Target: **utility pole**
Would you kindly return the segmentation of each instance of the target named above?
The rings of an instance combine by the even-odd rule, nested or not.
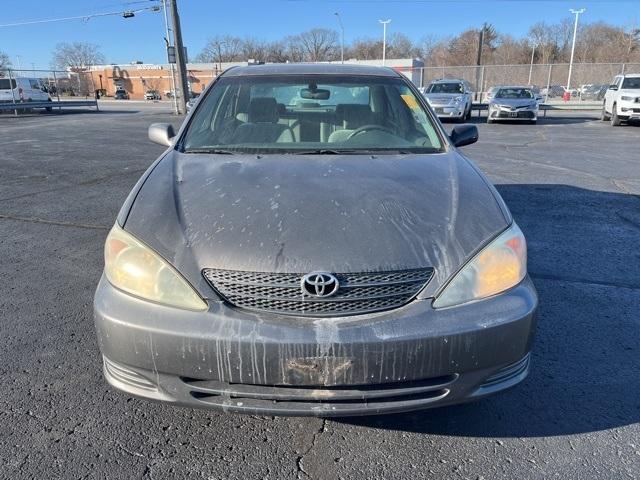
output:
[[[186,104],[188,100],[189,92],[185,56],[185,52],[182,38],[180,22],[177,5],[177,0],[169,0],[174,37],[176,61],[179,84],[179,89],[181,94],[178,100],[178,113],[186,113]]]
[[[531,85],[532,74],[532,70],[534,61],[535,49],[536,51],[537,44],[536,43],[532,43],[532,51],[530,67],[529,74],[528,85]]]
[[[175,114],[179,114],[176,93],[176,86],[174,66],[173,63],[169,62],[170,73],[171,75],[171,80],[172,100]],[[165,26],[166,37],[165,40],[168,53],[168,48],[171,44],[171,40],[169,27],[166,3],[167,0],[162,0],[163,11]]]
[[[480,67],[482,63],[482,52],[483,48],[484,38],[485,31],[487,27],[486,22],[482,27],[479,33],[479,38],[477,55],[476,82],[476,87],[475,100],[478,101],[478,96],[483,87],[479,84],[480,82],[479,78],[480,74]]]
[[[341,63],[344,64],[344,27],[339,13],[335,12],[334,14],[337,18],[339,25],[341,29]]]
[[[577,32],[578,22],[579,15],[585,12],[587,10],[584,8],[579,9],[581,10],[570,9],[570,12],[575,15],[575,20],[573,34],[572,46],[570,60],[568,76],[567,83],[567,90],[569,90],[571,82],[572,71],[574,56],[576,37]]]
[[[384,20],[379,20],[379,21],[383,26],[383,40],[382,59],[382,66],[386,65],[385,64],[386,58],[386,32],[387,26],[391,21],[391,19],[390,19],[383,21]]]

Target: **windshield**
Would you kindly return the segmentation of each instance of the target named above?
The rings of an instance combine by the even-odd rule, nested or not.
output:
[[[429,86],[428,93],[437,93],[456,94],[460,94],[464,93],[464,89],[462,84],[458,82],[453,82],[451,83],[434,83]]]
[[[640,89],[640,77],[633,77],[629,78],[625,78],[622,83],[622,89]]]
[[[391,77],[332,75],[251,75],[242,77],[221,77],[199,104],[182,141],[184,152],[243,153],[360,153],[371,151],[430,153],[442,151],[443,144],[427,112],[404,79]]]
[[[535,97],[530,89],[521,88],[501,88],[495,96],[495,98],[510,99],[530,99]]]

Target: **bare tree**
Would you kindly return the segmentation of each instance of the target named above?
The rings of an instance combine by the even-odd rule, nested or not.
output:
[[[275,41],[267,44],[266,49],[266,55],[264,60],[268,62],[280,63],[284,63],[290,60],[287,51],[287,44],[283,41]]]
[[[437,37],[433,34],[427,34],[421,38],[418,42],[416,46],[419,52],[419,56],[425,60],[429,60],[433,53],[434,53],[435,49],[439,42]]]
[[[247,38],[242,41],[241,46],[241,51],[243,56],[245,60],[253,59],[257,60],[264,61],[267,55],[267,43],[263,41],[252,38]]]
[[[305,32],[301,33],[295,37],[300,43],[301,48],[304,53],[305,60],[312,62],[331,60],[336,58],[336,47],[338,39],[338,33],[334,30],[322,28],[315,28]]]
[[[360,60],[371,60],[380,58],[382,47],[382,41],[368,38],[361,38],[355,40],[351,47],[348,50],[347,58],[351,57]]]
[[[417,55],[418,49],[414,45],[410,38],[401,33],[393,33],[389,38],[387,55],[391,57],[400,58],[411,58]]]
[[[255,38],[226,35],[211,38],[197,58],[200,62],[220,62],[245,61],[252,58],[269,62],[327,61],[339,59],[338,36],[335,30],[315,28],[311,30],[270,42]],[[573,22],[569,17],[557,23],[540,22],[532,25],[525,37],[515,37],[501,34],[491,25],[484,25],[484,35],[482,57],[482,64],[529,64],[531,57],[532,42],[536,45],[535,63],[569,62]],[[402,33],[393,34],[388,38],[387,55],[397,58],[422,57],[428,66],[442,67],[472,65],[476,63],[479,35],[479,29],[469,29],[454,36],[438,39],[431,34],[416,42]],[[580,26],[576,43],[576,62],[640,62],[640,30],[635,23],[624,27],[599,22]],[[346,46],[345,57],[363,60],[380,59],[382,50],[381,39],[359,38]]]
[[[0,70],[5,69],[11,66],[11,62],[8,55],[4,52],[0,51]]]
[[[242,54],[242,50],[244,39],[230,35],[224,35],[222,36],[216,36],[208,40],[206,45],[196,58],[197,61],[202,62],[215,62],[220,63],[246,60]]]
[[[98,46],[93,44],[81,42],[74,42],[72,43],[60,43],[56,45],[53,55],[52,66],[59,69],[69,69],[73,71],[81,71],[87,69],[90,65],[105,64],[105,57],[100,51]]]
[[[286,50],[287,61],[294,62],[303,62],[305,59],[305,52],[299,35],[295,35],[293,36],[289,36],[284,39],[284,42]]]

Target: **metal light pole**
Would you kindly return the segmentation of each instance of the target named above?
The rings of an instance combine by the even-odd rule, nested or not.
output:
[[[179,83],[179,88],[181,95],[178,104],[179,113],[186,113],[186,104],[188,100],[189,91],[185,58],[185,53],[182,38],[180,22],[177,5],[177,0],[168,0],[171,12],[172,24],[173,28],[177,70]]]
[[[383,21],[384,20],[379,20],[379,21],[383,26],[383,42],[382,59],[382,63],[383,67],[385,65],[386,57],[386,34],[387,24],[391,22],[391,19],[390,19]]]
[[[172,63],[169,63],[169,65],[171,76],[171,84],[174,113],[179,114],[178,108],[176,92],[176,85],[174,67]],[[167,49],[171,44],[171,40],[168,19],[166,4],[166,0],[162,0],[163,11],[164,17],[166,37],[166,43]]]
[[[531,85],[532,71],[534,59],[535,52],[537,45],[538,44],[534,43],[532,45],[532,52],[531,59],[530,68],[529,72],[528,85]]]
[[[341,63],[344,64],[344,27],[339,13],[335,12],[334,14],[337,18],[339,25],[341,29]]]
[[[570,88],[572,71],[574,56],[576,37],[578,24],[579,15],[585,12],[586,10],[585,8],[579,9],[581,10],[570,9],[570,12],[575,15],[575,19],[573,35],[572,45],[567,83],[567,90],[571,89]]]

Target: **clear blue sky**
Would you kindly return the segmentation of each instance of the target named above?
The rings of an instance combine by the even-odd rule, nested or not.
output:
[[[178,0],[182,19],[183,35],[191,57],[195,57],[209,37],[219,34],[247,35],[270,40],[318,26],[337,29],[336,10],[342,15],[347,42],[359,37],[382,35],[378,19],[392,19],[388,32],[401,32],[416,40],[428,33],[443,36],[457,33],[467,28],[480,26],[484,21],[494,24],[498,30],[518,37],[525,35],[530,25],[538,21],[556,22],[569,15],[568,8],[586,7],[587,11],[580,19],[585,22],[604,21],[622,25],[634,20],[640,21],[640,0],[537,0],[314,0]],[[118,16],[94,18],[86,22],[79,20],[23,26],[0,27],[0,50],[8,53],[15,68],[19,60],[23,67],[48,67],[55,43],[77,41],[98,43],[108,63],[126,63],[136,60],[152,63],[164,61],[164,27],[162,14],[146,12],[126,20]],[[0,16],[0,24],[134,9],[150,5],[153,1],[114,0],[26,0],[5,5]]]

